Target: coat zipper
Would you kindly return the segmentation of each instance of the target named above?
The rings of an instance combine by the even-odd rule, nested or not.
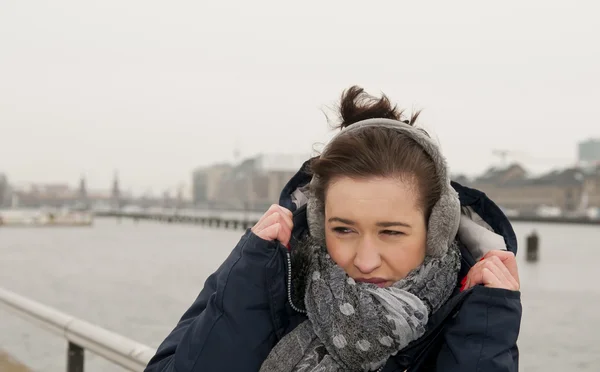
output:
[[[292,274],[291,255],[289,251],[289,249],[286,253],[287,263],[287,278],[288,276],[287,285],[287,289],[288,301],[293,310],[300,313],[307,314],[306,310],[303,310],[298,307],[293,303],[292,298]]]

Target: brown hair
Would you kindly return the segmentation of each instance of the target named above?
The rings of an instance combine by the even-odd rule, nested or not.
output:
[[[341,133],[328,144],[320,155],[312,160],[310,166],[311,173],[316,176],[310,186],[315,195],[324,205],[327,188],[330,183],[340,177],[348,177],[356,179],[363,179],[373,177],[396,177],[411,182],[418,192],[419,202],[427,222],[434,206],[441,197],[441,183],[438,179],[434,161],[416,141],[408,136],[391,128],[379,127],[367,127],[360,131],[349,134]],[[410,125],[414,124],[420,113],[419,111],[406,118],[401,110],[391,103],[385,95],[380,98],[373,97],[356,85],[342,93],[339,109],[340,123],[337,128],[342,129],[362,120],[377,118],[382,118],[398,120]]]

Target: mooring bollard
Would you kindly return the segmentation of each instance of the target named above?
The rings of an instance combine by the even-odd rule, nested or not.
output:
[[[527,237],[526,258],[528,262],[537,262],[539,259],[539,238],[536,231],[535,230]]]

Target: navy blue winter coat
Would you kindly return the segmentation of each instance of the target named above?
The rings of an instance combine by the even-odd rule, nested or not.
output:
[[[153,372],[257,372],[276,342],[307,318],[291,309],[288,300],[288,250],[279,243],[264,241],[248,230],[226,260],[206,281],[204,287],[195,301],[161,345],[144,371]],[[517,342],[522,311],[519,292],[480,286],[461,292],[457,282],[457,289],[444,306],[430,317],[426,333],[388,361],[383,372],[420,371],[468,372],[472,371],[499,372],[518,372],[518,353]],[[516,254],[517,242],[513,229],[502,211],[482,192],[453,183],[463,207],[468,207],[480,216],[497,233],[504,237],[507,248]],[[279,204],[294,211],[294,228],[292,234],[291,249],[307,228],[305,207],[296,209],[291,197],[292,192],[309,181],[310,177],[303,167],[284,188]],[[464,276],[475,262],[469,251],[461,247],[462,257],[460,279]]]

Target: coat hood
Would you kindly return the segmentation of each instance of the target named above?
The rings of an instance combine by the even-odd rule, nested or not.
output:
[[[499,207],[481,191],[464,186],[452,180],[451,185],[457,193],[460,201],[461,216],[458,231],[456,235],[461,247],[462,263],[460,276],[464,275],[474,264],[490,250],[507,250],[517,254],[517,239],[511,223]],[[309,199],[308,187],[312,178],[309,169],[310,160],[307,160],[300,169],[289,181],[281,192],[279,204],[294,213],[294,228],[291,245],[309,231],[306,210]]]

